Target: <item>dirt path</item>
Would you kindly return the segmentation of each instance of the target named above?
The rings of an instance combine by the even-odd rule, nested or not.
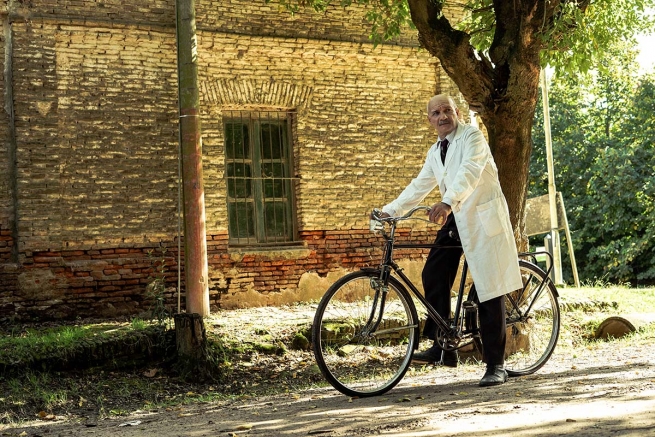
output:
[[[531,437],[565,435],[604,437],[609,436],[655,436],[655,337],[630,345],[620,341],[602,343],[570,353],[556,352],[548,364],[534,376],[512,379],[500,387],[480,388],[476,386],[483,369],[478,365],[462,365],[457,370],[438,368],[420,375],[408,374],[400,385],[382,397],[350,400],[329,387],[282,395],[241,400],[229,403],[197,405],[171,411],[135,413],[128,417],[83,424],[61,423],[42,423],[27,427],[3,429],[1,436],[149,436],[166,437],[189,436],[356,436],[381,435],[399,437],[452,436],[475,432],[482,436],[520,436]]]

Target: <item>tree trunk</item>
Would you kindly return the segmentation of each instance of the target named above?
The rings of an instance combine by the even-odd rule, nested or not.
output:
[[[209,352],[204,324],[202,316],[196,313],[181,313],[174,315],[177,356],[176,369],[179,373],[182,379],[196,382],[219,381],[221,376],[219,367]]]
[[[498,103],[494,111],[485,111],[481,116],[483,122],[488,131],[491,150],[499,172],[499,180],[509,207],[511,223],[515,232],[515,238],[518,244],[519,251],[527,251],[527,236],[525,232],[525,208],[527,199],[529,166],[532,149],[531,131],[538,95],[539,69],[537,64],[527,68],[521,66],[520,70],[529,70],[516,73],[521,79],[521,83],[507,89],[506,98]]]
[[[202,316],[196,313],[191,314],[187,313],[174,314],[174,318],[176,337],[177,356],[183,360],[198,361],[203,360],[206,347],[206,333]]]
[[[647,326],[655,323],[655,313],[634,313],[621,316],[613,316],[603,320],[597,328],[594,334],[595,338],[600,339],[620,338],[633,332],[643,329]]]

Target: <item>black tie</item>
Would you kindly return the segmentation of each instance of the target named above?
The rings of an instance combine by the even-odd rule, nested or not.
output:
[[[441,156],[442,164],[445,164],[445,160],[449,143],[450,142],[446,139],[445,139],[443,140],[442,140],[440,145],[441,149]]]

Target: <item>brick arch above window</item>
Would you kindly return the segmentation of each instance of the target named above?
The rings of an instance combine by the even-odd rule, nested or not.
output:
[[[254,105],[266,107],[289,108],[306,108],[310,106],[313,93],[313,88],[305,85],[273,80],[236,80],[220,79],[220,80],[201,82],[200,90],[204,100],[214,106],[224,107]]]

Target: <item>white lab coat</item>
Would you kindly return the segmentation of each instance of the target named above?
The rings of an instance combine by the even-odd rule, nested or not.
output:
[[[481,132],[475,127],[459,123],[457,129],[448,136],[450,143],[444,165],[441,161],[440,150],[436,142],[428,152],[424,165],[418,176],[409,184],[397,199],[384,207],[383,211],[393,215],[398,215],[419,204],[438,184],[443,202],[451,205],[454,214],[463,248],[480,301],[483,302],[521,288],[522,284],[518,263],[518,257],[506,201],[498,180],[497,169],[488,145]]]

